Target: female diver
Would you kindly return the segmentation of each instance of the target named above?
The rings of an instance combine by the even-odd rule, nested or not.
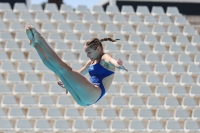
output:
[[[102,41],[110,41],[114,42],[118,39],[114,40],[110,38],[99,39],[97,38],[93,38],[87,41],[84,45],[84,49],[89,59],[83,68],[77,71],[74,70],[59,58],[59,57],[52,49],[38,31],[32,26],[28,26],[26,29],[26,33],[30,42],[30,45],[34,47],[38,53],[43,63],[59,77],[61,81],[57,83],[62,86],[68,90],[76,102],[81,106],[88,106],[97,102],[106,92],[110,86],[113,80],[114,76],[115,67],[124,70],[129,71],[122,65],[122,61],[120,59],[117,61],[110,56],[110,55],[103,52]],[[91,77],[89,82],[84,76],[88,72]]]

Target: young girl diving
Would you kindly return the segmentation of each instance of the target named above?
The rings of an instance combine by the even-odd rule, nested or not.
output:
[[[95,103],[100,99],[101,99],[106,92],[109,88],[113,80],[115,68],[121,69],[127,71],[129,71],[121,64],[123,63],[120,59],[117,61],[108,54],[103,52],[103,47],[101,42],[106,41],[110,41],[114,42],[117,41],[110,38],[97,39],[99,38],[93,38],[87,41],[84,45],[84,49],[89,59],[85,65],[80,70],[76,71],[65,63],[59,57],[52,49],[38,31],[32,26],[28,26],[26,29],[26,33],[30,42],[30,45],[34,47],[39,55],[43,63],[59,77],[61,81],[58,82],[58,84],[67,89],[77,103],[81,106],[88,106]],[[90,81],[83,76],[88,73],[89,73],[90,77]]]

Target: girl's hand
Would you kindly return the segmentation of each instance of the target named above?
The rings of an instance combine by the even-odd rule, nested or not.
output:
[[[61,82],[63,81],[59,81],[56,83],[59,83],[57,84],[63,88],[65,88],[63,83]]]
[[[68,94],[68,91],[65,87],[61,80],[60,80],[57,82],[60,87],[61,85],[61,87],[66,89],[66,94]]]
[[[119,68],[124,70],[128,71],[122,64],[124,63],[119,59],[118,59],[117,63],[119,64]]]

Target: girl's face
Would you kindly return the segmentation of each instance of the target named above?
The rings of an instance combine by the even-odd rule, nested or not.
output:
[[[98,58],[99,54],[99,45],[96,49],[95,51],[93,48],[86,48],[85,46],[85,51],[87,55],[87,57],[91,59],[92,61]]]

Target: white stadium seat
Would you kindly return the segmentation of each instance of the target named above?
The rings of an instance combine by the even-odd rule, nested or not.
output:
[[[84,14],[82,20],[82,22],[87,24],[88,23],[89,24],[93,23],[97,23],[97,22],[96,18],[92,15],[94,14],[86,13],[88,14]]]
[[[5,118],[3,119],[1,119],[0,122],[0,130],[3,131],[7,130],[8,131],[12,131],[14,129],[10,120]]]
[[[162,74],[167,74],[169,71],[166,66],[167,65],[159,64],[155,64],[154,69],[154,73],[157,74],[164,75]]]
[[[95,6],[92,6],[91,11],[92,14],[104,14],[104,10],[102,6],[97,5],[93,5]]]
[[[174,26],[172,25],[168,27],[168,32],[167,30],[168,34],[168,35],[173,36],[181,35],[182,34],[178,26]]]
[[[49,18],[46,13],[42,12],[38,12],[40,13],[36,13],[35,20],[35,22],[39,23],[48,22],[49,22]]]
[[[200,36],[198,35],[193,35],[191,41],[192,45],[194,45],[195,46],[200,44],[199,42],[200,38]]]
[[[188,114],[187,110],[183,109],[175,109],[174,114],[174,118],[176,121],[180,120],[178,121],[183,120],[189,119],[189,112]]]
[[[166,15],[171,16],[179,16],[180,14],[178,8],[174,6],[168,6],[166,11]]]
[[[110,16],[106,14],[99,14],[97,20],[98,23],[101,24],[111,24],[112,22]]]
[[[124,98],[123,98],[119,96],[114,96],[113,98],[112,96],[111,103],[111,107],[115,108],[119,108],[120,106],[120,108],[127,107],[127,103]]]
[[[147,6],[137,6],[136,13],[136,14],[141,15],[149,15],[150,13],[150,12]]]
[[[54,13],[52,13],[50,20],[52,23],[56,23],[65,22],[64,16],[60,13],[58,12]]]
[[[130,15],[135,14],[134,8],[132,6],[128,5],[122,5],[121,14],[124,15]]]
[[[149,25],[154,25],[158,24],[158,23],[155,17],[150,15],[149,16],[145,16],[144,20],[144,24]]]
[[[128,21],[129,24],[132,25],[137,25],[142,23],[142,20],[140,16],[136,15],[130,15]]]
[[[184,124],[184,131],[186,132],[191,131],[195,131],[199,132],[199,126],[197,122],[195,121],[190,120],[186,120]]]
[[[135,32],[135,31],[132,25],[128,24],[123,24],[121,27],[121,33],[127,35],[134,34]]]
[[[138,119],[141,120],[147,120],[154,119],[154,117],[152,111],[149,109],[139,109],[138,112]]]
[[[11,107],[13,108],[9,108],[8,114],[8,118],[11,119],[15,119],[19,118],[20,119],[25,118],[25,114],[24,114],[22,109],[19,107]]]
[[[86,5],[78,5],[75,11],[75,13],[79,14],[88,13],[90,12]]]
[[[172,21],[171,20],[169,17],[164,15],[165,16],[159,16],[158,23],[161,25],[172,25]]]
[[[159,98],[157,97],[148,97],[147,102],[147,108],[153,108],[154,109],[159,107],[163,107],[163,106]]]
[[[60,9],[60,13],[63,14],[74,13],[74,11],[72,7],[72,6],[65,4],[61,4]]]
[[[123,24],[127,24],[128,23],[126,19],[123,15],[115,15],[113,19],[113,23],[116,24],[121,24],[119,25]]]
[[[93,120],[91,126],[92,124],[91,129],[93,132],[98,131],[109,131],[109,129],[107,125],[104,120]]]
[[[184,86],[173,86],[172,95],[175,97],[183,97],[188,96],[188,92],[187,94],[186,89]]]
[[[165,131],[168,132],[179,131],[183,131],[183,130],[180,125],[178,121],[172,120],[168,120],[166,124]]]
[[[128,42],[131,44],[136,44],[143,43],[142,39],[139,35],[133,34],[134,35],[130,35]]]
[[[121,120],[125,120],[126,119],[130,120],[134,118],[138,118],[137,117],[132,109],[128,108],[121,108],[120,111],[119,116]]]
[[[130,132],[137,131],[146,131],[146,129],[142,121],[138,120],[131,120],[129,123],[129,127],[128,127]]]
[[[200,95],[200,91],[198,90],[198,86],[191,86],[189,91],[189,95],[192,97],[198,97]]]
[[[37,131],[35,132],[40,131],[49,131],[53,129],[51,128],[49,122],[45,119],[37,119],[34,123],[34,131]]]
[[[155,88],[155,95],[161,97],[170,96],[171,94],[169,91],[168,87],[167,86],[157,85]]]
[[[89,31],[91,34],[104,33],[104,31],[101,25],[96,23],[92,24],[90,24]]]
[[[10,22],[17,21],[18,20],[16,14],[13,12],[5,12],[3,16],[3,21],[6,22]]]
[[[53,130],[54,132],[61,131],[71,131],[71,128],[69,124],[66,120],[61,120],[63,119],[59,120],[55,120],[53,126]]]
[[[182,26],[189,25],[189,24],[185,17],[183,16],[176,16],[174,22],[174,24],[178,26]]]
[[[12,11],[10,3],[6,2],[1,2],[0,5],[0,12],[8,12]]]
[[[54,13],[58,12],[58,8],[56,4],[54,3],[46,3],[44,7],[44,12],[47,13]]]
[[[66,22],[70,24],[70,23],[74,23],[81,22],[81,21],[79,17],[76,13],[71,13],[67,15]]]
[[[144,101],[142,100],[143,99],[138,96],[132,96],[131,98],[130,96],[129,103],[129,107],[133,108],[131,107],[136,108],[141,107],[145,107]]]
[[[158,110],[157,108],[156,115],[156,119],[159,120],[168,120],[173,118],[168,109],[159,108]]]
[[[162,6],[153,6],[151,12],[152,15],[154,16],[165,15],[165,14],[164,10]]]
[[[120,120],[111,120],[111,124],[110,129],[111,132],[118,131],[123,131],[121,132],[126,131],[127,131],[127,129],[124,122]]]
[[[149,122],[148,120],[147,131],[164,131],[164,129],[162,125],[159,121],[154,120],[150,120]]]
[[[46,119],[60,119],[64,117],[62,116],[61,113],[59,109],[55,107],[50,107],[52,108],[47,108],[46,113],[45,115]]]
[[[200,118],[200,114],[199,113],[200,109],[194,109],[192,110],[192,114],[191,118],[196,121],[197,120],[199,120]]]
[[[167,33],[162,25],[153,25],[152,34],[155,35],[166,35]]]
[[[42,6],[39,4],[31,4],[30,7],[29,12],[32,13],[43,12]]]
[[[32,131],[33,130],[33,126],[32,128],[30,121],[27,119],[18,119],[16,122],[15,127],[15,131]]]
[[[86,121],[82,120],[73,120],[72,130],[73,132],[80,131],[84,132],[85,131],[89,131],[90,129]]]
[[[113,14],[119,14],[120,12],[117,6],[113,5],[108,5],[106,8],[106,14],[110,15]]]

